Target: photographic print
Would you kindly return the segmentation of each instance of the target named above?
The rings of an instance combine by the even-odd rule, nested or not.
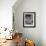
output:
[[[36,13],[34,12],[24,12],[23,15],[23,27],[36,27]]]

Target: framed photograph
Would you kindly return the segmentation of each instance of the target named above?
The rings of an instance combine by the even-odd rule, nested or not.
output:
[[[23,27],[33,27],[31,28],[36,27],[36,12],[24,12],[23,15]]]

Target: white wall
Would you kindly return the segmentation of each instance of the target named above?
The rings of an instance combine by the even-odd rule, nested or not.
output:
[[[37,46],[41,46],[41,17],[40,19],[41,15],[41,0],[23,0],[22,4],[21,2],[17,9],[16,7],[15,7],[14,12],[15,25],[15,29],[19,31],[17,32],[22,32],[23,34],[23,36],[26,40],[26,38],[29,39],[34,40],[36,45]],[[36,12],[36,28],[23,28],[23,12]],[[13,5],[15,6],[16,6],[17,5]],[[16,9],[16,10],[15,11],[15,9]]]
[[[10,29],[12,28],[12,7],[16,1],[17,0],[0,0],[0,27],[6,27]]]
[[[26,38],[31,39],[35,41],[36,46],[46,46],[46,1],[44,0],[24,0],[19,4],[21,5],[17,5],[17,8],[15,4],[14,5],[13,9],[14,15],[15,19],[14,17],[15,21],[14,24],[15,22],[15,30],[18,30],[18,32],[22,32],[23,33],[23,37]],[[23,12],[36,12],[36,28],[23,28]],[[16,2],[16,4],[17,4],[17,3]]]
[[[42,0],[41,3],[41,34],[42,42],[42,46],[46,46],[46,0]]]

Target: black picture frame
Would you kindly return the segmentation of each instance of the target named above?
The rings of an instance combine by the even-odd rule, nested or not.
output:
[[[34,28],[36,27],[36,12],[23,12],[23,27],[27,27]]]

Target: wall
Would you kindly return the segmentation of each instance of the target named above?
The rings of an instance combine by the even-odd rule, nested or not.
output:
[[[41,3],[41,37],[42,39],[41,38],[42,42],[42,46],[46,46],[46,0],[42,0]]]
[[[36,46],[41,46],[41,0],[22,0],[24,1],[20,3],[20,6],[19,4],[17,8],[15,4],[14,6],[15,6],[13,9],[14,16],[15,22],[14,21],[15,26],[15,30],[18,30],[18,32],[22,32],[23,34],[24,39],[27,39],[25,38],[30,39],[34,41],[35,41]],[[23,12],[36,12],[36,28],[24,28],[23,25]]]
[[[12,8],[13,4],[17,1],[15,0],[0,0],[0,27],[6,27],[10,29],[12,29]]]

